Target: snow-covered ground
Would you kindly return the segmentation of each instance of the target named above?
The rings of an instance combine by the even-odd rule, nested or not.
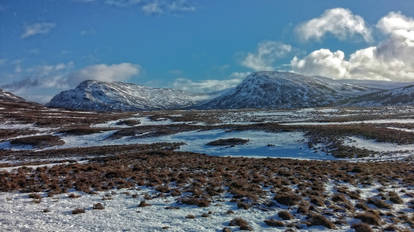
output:
[[[140,187],[135,189],[100,192],[96,195],[76,192],[81,198],[68,198],[69,193],[42,198],[41,203],[34,203],[27,193],[7,192],[0,192],[0,231],[167,231],[221,231],[225,226],[237,232],[239,227],[229,226],[230,220],[239,217],[246,219],[255,231],[285,231],[288,227],[276,228],[267,226],[263,221],[270,218],[281,220],[276,214],[282,210],[295,211],[282,205],[265,209],[254,207],[245,210],[239,209],[229,194],[215,197],[214,201],[209,207],[201,207],[179,204],[175,197],[159,197],[145,201],[151,205],[143,208],[138,206],[146,194],[154,195],[159,193],[150,188]],[[176,124],[204,124],[204,122],[183,122],[164,119],[153,121],[145,114],[137,114],[132,117],[91,125],[97,128],[110,128],[110,130],[87,135],[69,135],[57,133],[50,128],[39,128],[32,124],[20,124],[6,123],[0,124],[0,129],[32,129],[37,131],[37,135],[52,133],[60,137],[66,144],[43,149],[54,149],[110,145],[141,144],[164,142],[184,142],[180,150],[219,156],[232,156],[332,160],[337,159],[323,152],[324,145],[319,144],[319,149],[310,149],[304,132],[281,132],[273,133],[255,130],[238,131],[214,130],[199,130],[182,132],[165,136],[146,138],[144,134],[116,139],[109,139],[117,130],[130,127],[169,125]],[[414,119],[403,119],[399,118],[375,120],[339,122],[303,122],[329,117],[346,116],[363,111],[356,111],[332,108],[312,108],[287,111],[240,111],[220,113],[218,124],[252,124],[262,122],[290,122],[283,125],[333,125],[362,123],[379,124],[391,123],[400,124],[414,123]],[[389,143],[382,143],[356,136],[348,136],[343,141],[346,146],[361,148],[384,154],[393,159],[409,156],[414,153],[414,145],[401,145]],[[368,186],[360,185],[356,186],[348,184],[349,191],[360,190],[362,199],[377,196],[379,187],[385,187],[377,183]],[[233,146],[211,146],[205,145],[216,139],[240,138],[249,140],[246,144]],[[0,145],[0,149],[23,150],[33,150],[32,146],[22,147],[11,146],[10,142],[4,140]],[[360,220],[348,217],[343,225],[339,225],[337,231],[351,231],[350,226]],[[328,181],[325,193],[330,196],[336,192],[335,187],[347,184]],[[68,164],[72,161],[54,164],[52,159],[48,162],[25,166],[30,168],[49,167],[59,164]],[[406,206],[409,199],[403,198],[405,204],[393,205],[393,213],[400,211],[412,213]],[[330,231],[322,226],[307,227],[299,223],[303,228],[297,230],[316,231]],[[133,126],[117,124],[125,120],[137,120],[141,123]],[[307,220],[304,215],[294,214],[295,218],[289,222],[303,222]],[[16,172],[16,168],[21,166],[0,168],[0,172]],[[97,203],[103,203],[105,210],[95,210],[91,207]],[[73,215],[72,210],[78,208],[85,208],[85,213]],[[389,127],[390,129],[414,133],[413,129]],[[88,162],[87,157],[77,158],[73,161],[80,163]],[[111,195],[112,200],[101,200],[105,194]],[[394,189],[387,189],[388,192],[404,190],[398,186]],[[182,117],[186,112],[182,114],[171,114],[170,117]],[[166,209],[172,206],[178,206],[178,209]],[[195,216],[194,220],[187,217],[190,214]],[[130,197],[133,194],[138,194],[137,198]],[[235,214],[227,214],[230,209]],[[51,212],[42,212],[47,208]],[[354,206],[357,201],[351,200]],[[204,213],[209,217],[201,217]],[[299,186],[289,186],[295,189]],[[376,157],[369,157],[366,161]],[[32,161],[46,161],[40,159]],[[6,160],[0,162],[11,163]]]
[[[70,148],[73,147],[87,147],[107,145],[134,144],[148,144],[162,142],[174,143],[175,142],[181,142],[186,143],[179,150],[219,156],[276,157],[304,159],[333,159],[335,158],[322,152],[308,148],[307,144],[307,140],[302,132],[288,132],[272,133],[260,131],[239,131],[227,132],[223,130],[196,131],[183,132],[165,136],[145,138],[135,137],[125,137],[118,139],[108,139],[115,131],[109,131],[87,135],[79,136],[61,136],[65,143],[64,145],[44,149]],[[228,138],[241,138],[249,140],[247,144],[234,146],[207,146],[206,144],[212,141],[220,139],[226,139]]]
[[[143,143],[164,142],[182,142],[187,143],[181,147],[180,150],[219,156],[234,156],[287,158],[310,159],[319,159],[323,160],[328,159],[333,159],[335,158],[322,152],[309,149],[306,142],[307,141],[302,132],[289,132],[271,133],[260,131],[241,131],[227,132],[223,130],[212,130],[210,131],[198,131],[184,132],[168,136],[164,136],[156,138],[143,139]],[[246,144],[233,146],[211,146],[205,145],[209,142],[220,139],[227,139],[229,138],[240,138],[249,140]]]
[[[381,119],[379,120],[370,120],[356,121],[336,122],[300,122],[284,123],[280,124],[283,125],[296,125],[305,126],[324,125],[341,125],[360,124],[409,124],[414,123],[414,119]]]
[[[410,151],[414,151],[414,144],[402,145],[393,143],[377,142],[375,140],[360,138],[362,137],[352,136],[348,136],[344,141],[344,145],[358,147],[356,148],[361,148],[377,152],[399,152]]]
[[[124,119],[120,119],[97,124],[91,126],[91,127],[98,128],[108,128],[106,127],[115,128],[125,128],[139,126],[145,126],[162,125],[183,124],[191,124],[188,122],[174,122],[169,119],[162,119],[155,121],[152,120],[148,117],[141,117],[138,113],[137,117],[132,117]],[[127,120],[135,120],[140,123],[138,124],[133,126],[123,125],[119,125],[119,123]]]
[[[20,193],[0,193],[0,228],[4,231],[125,231],[174,231],[178,232],[209,231],[222,231],[223,227],[228,227],[235,231],[239,231],[238,226],[229,226],[229,222],[236,217],[246,219],[254,231],[285,231],[286,227],[277,228],[267,226],[263,221],[270,218],[281,220],[277,215],[278,211],[288,210],[288,207],[281,206],[270,210],[263,210],[253,207],[246,210],[239,210],[235,202],[230,202],[230,196],[221,196],[221,200],[206,207],[189,206],[178,203],[174,197],[160,197],[145,201],[151,206],[143,207],[138,207],[139,203],[144,200],[144,194],[157,194],[147,187],[135,189],[101,192],[95,195],[76,192],[79,198],[69,198],[67,194],[63,194],[42,198],[41,203],[33,203],[28,194]],[[350,231],[350,225],[359,221],[351,218],[347,220],[348,224],[338,227],[336,231]],[[377,193],[374,187],[359,188],[364,196],[370,196]],[[303,225],[305,231],[331,231],[323,226],[315,226],[307,227]],[[73,215],[71,211],[77,208],[85,208],[85,213]],[[91,207],[97,203],[101,203],[106,207],[102,210],[95,210]],[[296,214],[296,219],[289,220],[297,222],[305,219],[304,215]],[[328,183],[327,190],[334,187],[335,183]],[[109,196],[112,200],[103,200],[104,195]],[[195,219],[187,218],[188,215],[194,215]],[[137,199],[130,196],[134,194],[138,194]],[[179,207],[176,209],[170,209],[166,207]],[[46,208],[51,212],[43,212]],[[230,209],[235,213],[227,213]],[[208,217],[201,217],[204,213]]]

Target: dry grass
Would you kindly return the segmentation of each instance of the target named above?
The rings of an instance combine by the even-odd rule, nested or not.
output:
[[[367,212],[366,213],[362,213],[355,216],[355,218],[360,219],[362,222],[373,225],[382,225],[381,218],[377,215],[373,213]]]
[[[103,204],[99,203],[95,203],[97,204],[94,204],[92,208],[96,210],[103,210],[105,207],[104,208]]]
[[[356,232],[371,232],[373,231],[370,226],[364,223],[360,223],[352,225],[352,227],[355,231]]]
[[[229,224],[231,226],[239,226],[240,228],[240,230],[247,230],[252,231],[253,229],[246,220],[245,220],[241,218],[235,218],[231,220]]]
[[[309,218],[309,222],[311,226],[318,225],[324,226],[325,227],[329,229],[336,229],[336,226],[328,219],[322,215],[318,214],[311,214]]]
[[[372,197],[373,198],[369,198],[367,201],[368,204],[372,204],[379,208],[384,209],[391,209],[392,206],[387,203],[383,200],[378,198]]]
[[[80,214],[85,213],[85,209],[81,208],[77,208],[71,211],[73,212],[70,213],[75,214]]]
[[[288,211],[279,211],[278,214],[279,217],[284,220],[290,220],[294,218]]]
[[[265,220],[264,223],[269,226],[274,227],[283,227],[286,225],[283,222],[272,219],[267,219],[269,220]]]

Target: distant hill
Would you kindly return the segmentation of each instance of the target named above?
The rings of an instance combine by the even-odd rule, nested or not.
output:
[[[234,88],[225,91],[217,97],[204,100],[198,95],[188,93],[178,90],[163,88],[152,88],[139,85],[119,82],[84,81],[74,89],[61,92],[50,101],[46,106],[80,110],[109,111],[129,111],[183,109],[230,109],[253,108],[272,108],[270,109],[315,107],[328,106],[371,106],[412,104],[414,90],[413,83],[390,82],[365,80],[336,80],[325,77],[315,76],[308,76],[287,72],[256,72],[245,78],[243,82]]]
[[[343,104],[346,106],[362,106],[360,107],[369,106],[395,106],[410,105],[414,105],[414,85],[410,85],[408,86],[402,87],[389,90],[385,90],[372,93],[364,95],[350,99]]]
[[[379,90],[368,85],[361,85],[348,82],[335,80],[324,77],[311,76],[307,76],[286,72],[258,72],[250,75],[240,84],[232,90],[202,105],[200,108],[214,109],[217,108],[222,109],[253,108],[296,108],[311,107],[333,105],[339,101],[352,97],[370,93]]]
[[[152,88],[133,84],[118,82],[110,82],[93,81],[89,80],[81,83],[74,89],[61,92],[50,101],[46,106],[79,110],[110,111],[132,111],[151,110],[174,109],[180,109],[190,107],[197,103],[197,96],[189,94],[179,90],[160,88]]]
[[[9,92],[3,91],[5,90],[0,89],[0,99],[3,100],[20,101],[24,101],[26,100]]]

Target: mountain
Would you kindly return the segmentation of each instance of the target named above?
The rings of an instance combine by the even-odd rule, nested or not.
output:
[[[252,108],[271,108],[275,109],[288,108],[298,108],[328,106],[370,106],[414,104],[411,100],[414,96],[414,83],[393,82],[362,80],[338,80],[317,76],[308,76],[287,72],[256,72],[248,76],[236,87],[222,92],[222,94],[206,100],[206,96],[191,94],[179,90],[159,88],[151,88],[138,85],[119,82],[110,83],[97,81],[84,81],[74,89],[62,92],[54,97],[47,105],[53,107],[81,110],[108,111],[129,111],[175,109],[229,109]]]
[[[19,101],[24,101],[26,100],[13,94],[9,92],[3,91],[5,90],[0,89],[0,100],[12,101],[16,101],[21,102]]]
[[[362,106],[360,107],[369,106],[393,106],[410,105],[414,105],[414,85],[410,85],[408,86],[380,91],[360,96],[348,100],[342,105],[349,106]]]
[[[197,103],[198,96],[192,95],[179,90],[146,87],[134,84],[118,82],[110,82],[93,81],[89,80],[81,83],[74,89],[61,92],[50,101],[46,106],[53,107],[70,109],[83,110],[106,111],[131,111],[150,110],[173,109],[180,109],[189,107]]]
[[[296,108],[309,107],[326,106],[331,105],[348,98],[374,92],[380,90],[375,87],[370,87],[368,83],[360,84],[342,80],[335,80],[324,77],[314,76],[306,76],[288,72],[257,72],[250,75],[240,84],[234,89],[200,106],[200,108],[211,109],[217,108],[222,109],[253,108]]]

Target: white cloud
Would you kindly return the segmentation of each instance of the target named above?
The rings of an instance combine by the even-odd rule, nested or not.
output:
[[[333,52],[327,49],[321,49],[313,52],[303,58],[294,57],[291,62],[292,70],[301,73],[313,75],[321,75],[336,78],[371,79],[401,81],[414,81],[414,19],[405,16],[397,12],[392,12],[379,20],[377,27],[386,35],[386,39],[375,46],[370,47],[358,50],[351,54],[347,59],[342,51]]]
[[[92,35],[96,33],[97,32],[93,29],[85,29],[80,31],[80,35],[85,36]]]
[[[139,4],[143,2],[142,0],[105,0],[105,2],[106,4],[115,6],[120,7],[125,7]]]
[[[312,19],[299,25],[296,29],[298,33],[303,40],[307,40],[314,39],[319,40],[323,37],[328,33],[329,33],[342,40],[344,40],[355,35],[360,35],[366,41],[372,41],[371,29],[367,26],[364,20],[361,16],[353,14],[349,9],[339,8],[331,9],[325,11],[320,17]]]
[[[188,12],[197,10],[196,9],[196,7],[191,4],[186,0],[177,0],[173,1],[170,1],[169,5],[168,3],[167,5],[168,9],[173,12],[183,12],[188,11]]]
[[[398,34],[413,31],[414,26],[414,22],[412,18],[407,17],[399,12],[390,12],[387,16],[383,17],[377,24],[377,28],[378,28],[383,32],[387,34]]]
[[[80,2],[87,3],[94,2],[97,0],[72,0],[76,2]]]
[[[344,53],[341,51],[332,52],[327,49],[321,49],[313,52],[303,59],[300,59],[295,56],[292,60],[291,63],[293,70],[302,73],[310,74],[315,75],[320,75],[338,78],[342,78],[348,75],[346,65],[347,67],[346,61],[344,61]]]
[[[157,15],[166,13],[187,12],[195,11],[196,7],[188,0],[104,0],[103,3],[107,5],[121,8],[128,7],[138,7],[146,14],[152,15],[156,14]],[[97,2],[94,0],[76,0],[79,2],[89,3],[92,2]]]
[[[265,41],[258,44],[257,51],[254,53],[248,53],[246,57],[242,60],[241,64],[246,67],[252,69],[256,71],[271,71],[275,70],[274,66],[274,62],[283,57],[292,51],[292,47],[289,45],[274,41]]]
[[[139,74],[141,69],[139,65],[130,63],[122,63],[120,64],[107,65],[105,64],[99,64],[86,67],[76,72],[70,74],[67,78],[70,83],[76,84],[85,80],[95,80],[108,82],[119,81],[125,81]]]
[[[154,1],[146,4],[142,6],[142,9],[145,13],[150,14],[161,14],[165,11],[162,8],[162,7],[158,1]]]
[[[196,82],[189,79],[183,78],[177,78],[173,84],[174,88],[189,92],[196,93],[212,93],[220,91],[237,86],[239,84],[243,81],[244,78],[250,74],[249,72],[237,72],[230,75],[230,79],[222,80],[204,80]]]
[[[50,32],[56,25],[55,23],[45,22],[39,22],[41,23],[36,23],[28,25],[25,26],[23,34],[20,37],[24,39],[35,35],[43,34],[46,34]]]

